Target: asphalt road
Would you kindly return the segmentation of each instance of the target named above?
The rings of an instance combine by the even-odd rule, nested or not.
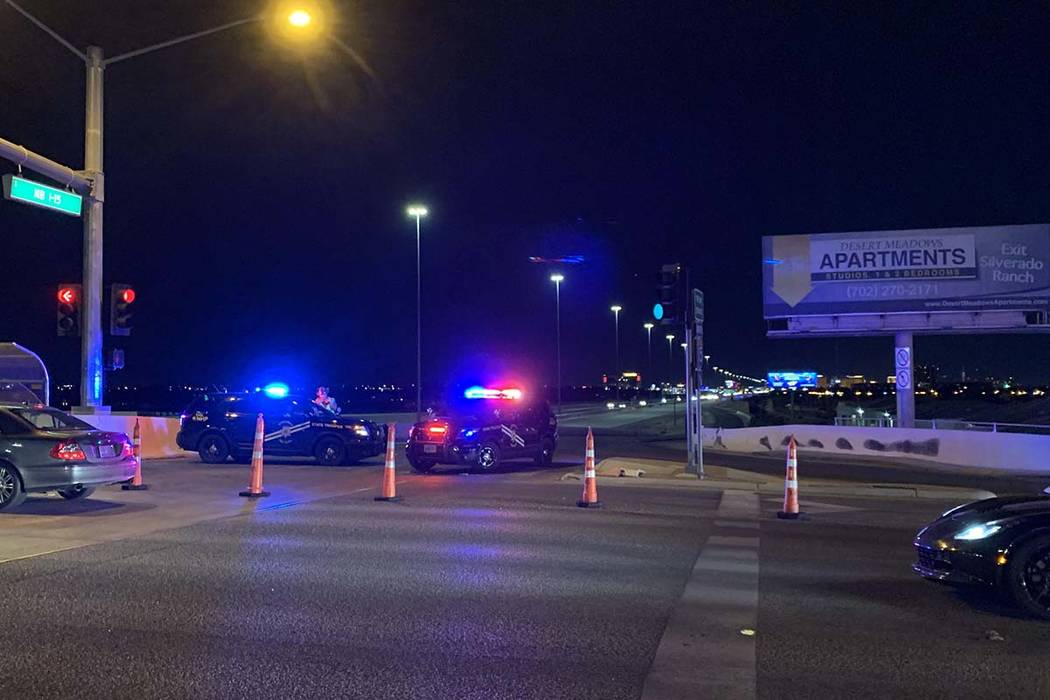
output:
[[[913,499],[802,499],[806,521],[778,521],[778,500],[677,484],[602,481],[600,511],[575,508],[580,485],[558,477],[577,466],[575,436],[567,436],[562,463],[546,471],[522,464],[492,475],[413,475],[399,468],[400,503],[375,503],[379,465],[326,470],[296,463],[270,464],[265,477],[274,497],[250,503],[229,494],[243,483],[244,466],[210,467],[188,459],[146,463],[147,493],[105,489],[83,505],[33,498],[25,513],[0,516],[0,542],[45,531],[53,538],[76,535],[81,547],[1,562],[0,697],[177,698],[259,697],[460,698],[889,697],[1044,697],[1050,694],[1050,670],[1045,663],[1050,624],[1023,619],[988,596],[964,595],[911,574],[913,531],[952,504]],[[606,437],[597,446],[611,455],[622,438]]]

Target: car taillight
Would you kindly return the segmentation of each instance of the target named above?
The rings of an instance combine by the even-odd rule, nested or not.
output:
[[[440,424],[436,424],[428,426],[427,430],[428,434],[436,436],[445,435],[448,429],[446,425]]]
[[[64,441],[56,444],[50,451],[50,456],[56,459],[75,461],[82,461],[86,460],[86,454],[76,441]]]
[[[122,458],[132,457],[134,453],[133,446],[130,442],[123,442]]]

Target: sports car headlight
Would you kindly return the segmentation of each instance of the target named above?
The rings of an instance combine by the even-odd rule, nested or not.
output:
[[[357,436],[365,438],[369,437],[370,433],[367,427],[363,425],[358,424],[353,426],[353,431]]]
[[[987,524],[979,524],[971,526],[953,536],[953,539],[965,541],[971,541],[984,539],[1001,530],[1001,525]]]

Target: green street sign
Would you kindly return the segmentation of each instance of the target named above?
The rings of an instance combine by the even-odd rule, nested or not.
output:
[[[21,202],[73,216],[80,216],[82,207],[82,196],[69,191],[32,181],[11,174],[7,174],[2,177],[4,197],[9,200]]]

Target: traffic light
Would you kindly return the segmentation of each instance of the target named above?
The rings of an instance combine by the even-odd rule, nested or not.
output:
[[[659,304],[663,312],[660,322],[664,325],[674,325],[681,324],[684,319],[684,309],[681,274],[683,267],[679,264],[664,264],[661,269],[658,288],[659,296]]]
[[[81,325],[81,284],[62,284],[58,287],[57,296],[57,336],[79,336]]]
[[[131,286],[124,284],[113,284],[111,288],[110,307],[110,334],[114,336],[127,336],[131,334],[132,327],[131,320],[133,313],[133,305],[137,295]]]

